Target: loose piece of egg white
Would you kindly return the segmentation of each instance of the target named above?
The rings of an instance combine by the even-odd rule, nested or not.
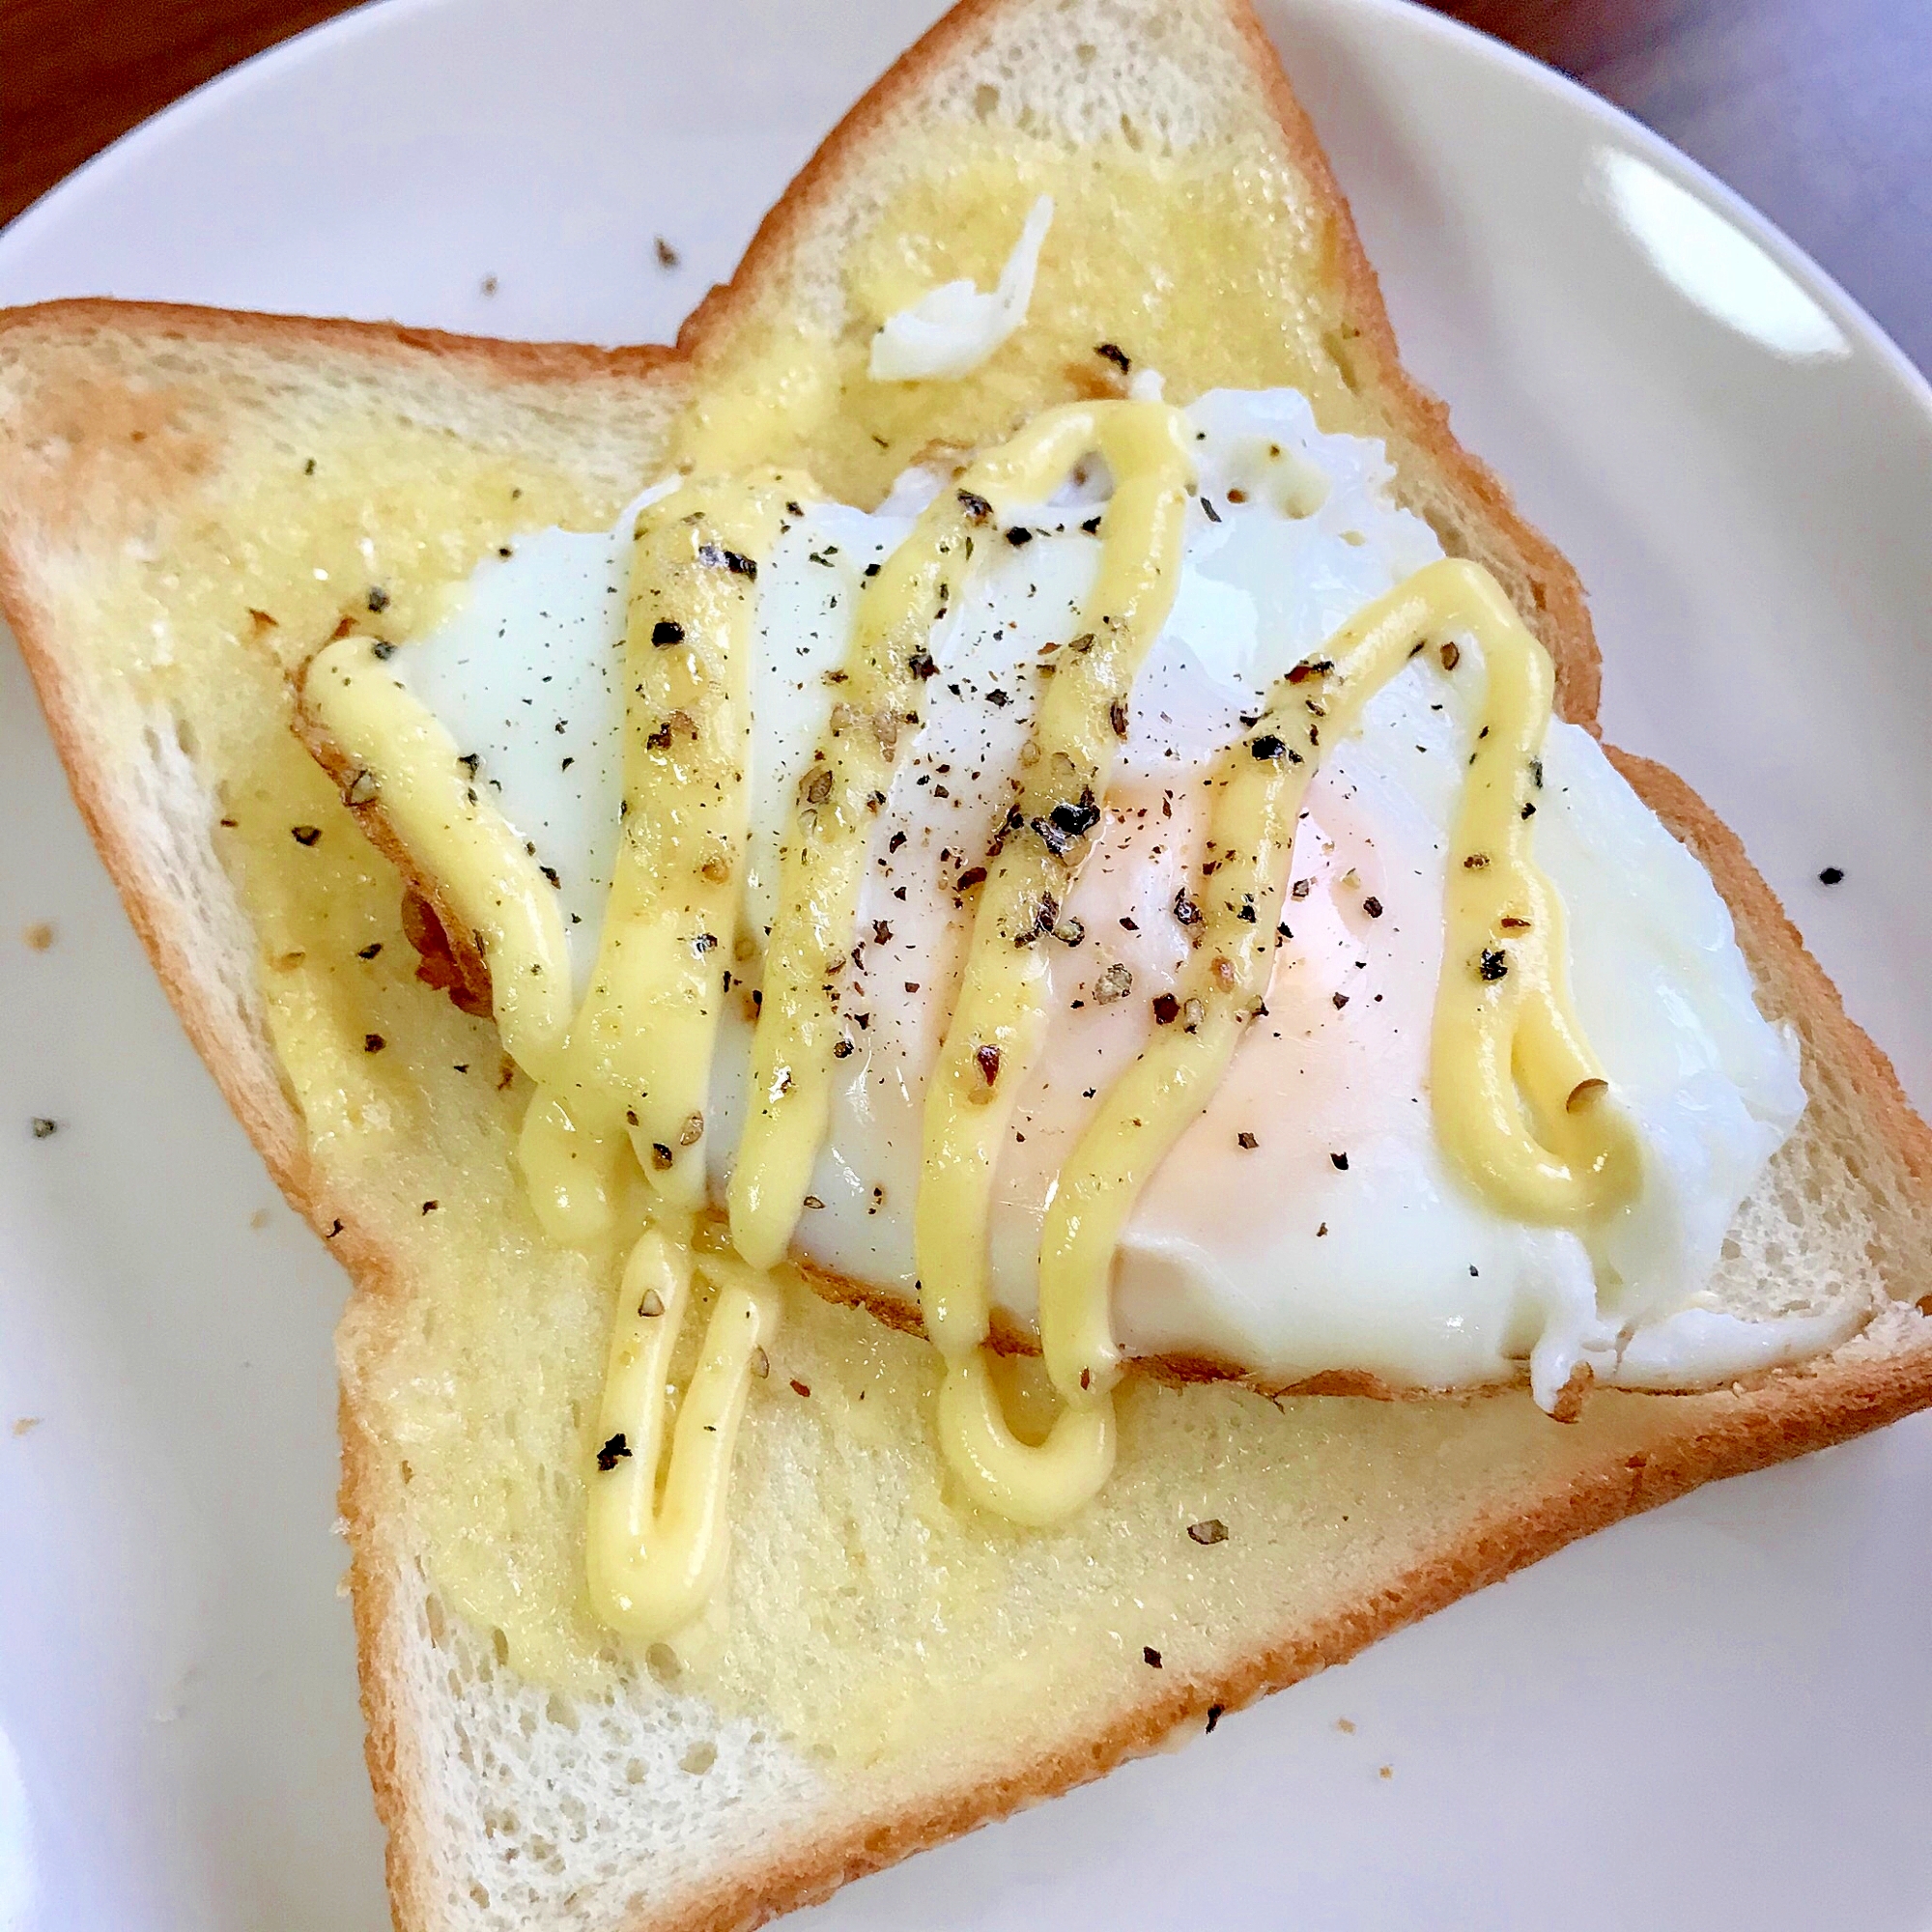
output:
[[[1034,204],[993,291],[983,292],[964,278],[934,287],[914,303],[889,317],[875,334],[870,349],[868,374],[873,381],[960,379],[983,362],[1024,322],[1030,305],[1039,254],[1055,210],[1051,196],[1041,195]]]

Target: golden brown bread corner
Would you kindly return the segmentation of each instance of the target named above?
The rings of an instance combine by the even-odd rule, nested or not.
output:
[[[398,1456],[367,1396],[395,1319],[416,1292],[422,1251],[362,1177],[332,1168],[327,1122],[298,1109],[299,1077],[277,1065],[269,1036],[278,1009],[251,984],[280,971],[265,934],[233,933],[205,798],[195,818],[193,756],[143,737],[147,725],[76,581],[113,572],[128,543],[151,542],[154,504],[170,505],[160,533],[181,549],[248,534],[220,492],[225,464],[249,461],[250,411],[270,416],[319,366],[363,387],[335,403],[388,426],[398,414],[462,449],[554,435],[556,416],[588,431],[625,417],[638,474],[648,467],[678,369],[659,356],[469,344],[403,331],[72,303],[7,318],[0,331],[0,599],[22,640],[83,810],[183,1018],[281,1182],[354,1272],[358,1296],[343,1335],[345,1477],[370,1754],[401,1924],[483,1924],[519,1895],[525,1922],[664,1927],[746,1925],[977,1822],[1095,1775],[1216,1706],[1237,1707],[1590,1530],[1695,1485],[1859,1433],[1932,1399],[1932,1351],[1921,1339],[1849,1345],[1825,1362],[1706,1397],[1596,1397],[1575,1429],[1511,1422],[1520,1397],[1465,1406],[1427,1404],[1407,1427],[1438,1430],[1497,1474],[1417,1536],[1393,1523],[1321,1560],[1334,1573],[1178,1667],[1085,1694],[1058,1738],[977,1757],[949,1778],[895,1774],[779,1812],[759,1840],[655,1890],[633,1908],[626,1888],[596,1884],[597,1918],[466,1842],[450,1810],[501,1796],[441,1757],[424,1665],[443,1655],[429,1629]],[[1579,591],[1564,561],[1516,519],[1496,482],[1453,444],[1439,410],[1403,380],[1374,282],[1308,128],[1249,16],[1217,4],[1167,11],[1248,70],[1326,223],[1339,334],[1414,493],[1428,495],[1449,548],[1481,555],[1511,586],[1558,660],[1566,715],[1594,722],[1597,664]],[[1667,773],[1624,760],[1634,783],[1703,856],[1733,907],[1768,1009],[1802,1026],[1815,1114],[1830,1116],[1831,1145],[1862,1163],[1876,1256],[1895,1294],[1922,1294],[1932,1149],[1881,1056],[1849,1021],[1730,835]],[[703,366],[729,355],[733,333],[781,299],[814,219],[904,111],[984,41],[1043,12],[1020,0],[996,0],[952,14],[863,102],[767,222],[741,273],[696,317],[683,345]],[[393,1050],[462,1025],[405,981],[346,1004],[342,1027],[387,1026]],[[277,628],[294,628],[280,593],[332,619],[336,611],[251,563],[248,584],[276,581]],[[346,811],[319,783],[314,811],[327,848],[351,836]],[[1286,1428],[1320,1414],[1346,1435],[1355,1404],[1292,1403]],[[267,647],[234,610],[230,649],[238,675]],[[427,568],[460,576],[485,537],[471,531]],[[613,508],[621,450],[611,448],[593,497]],[[495,1887],[495,1904],[466,1917],[462,1899]],[[1136,9],[1092,9],[1125,34]],[[369,491],[381,493],[383,452],[373,445]],[[700,1803],[692,1783],[674,1790],[671,1808]],[[538,522],[500,508],[500,531]],[[245,873],[259,854],[225,852]]]

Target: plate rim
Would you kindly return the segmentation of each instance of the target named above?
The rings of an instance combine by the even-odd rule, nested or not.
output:
[[[1338,17],[1348,11],[1375,15],[1395,30],[1435,40],[1509,74],[1516,81],[1593,120],[1758,243],[1843,328],[1855,351],[1872,356],[1932,430],[1932,378],[1918,368],[1867,308],[1805,248],[1724,180],[1632,113],[1572,76],[1491,33],[1413,0],[1281,0],[1289,9]],[[0,277],[15,246],[39,242],[67,217],[68,204],[84,195],[110,192],[122,173],[144,166],[152,150],[201,120],[224,113],[230,99],[311,58],[320,44],[383,33],[396,23],[438,12],[458,13],[475,0],[362,0],[360,4],[277,42],[211,77],[128,129],[52,185],[0,228]],[[1265,34],[1268,22],[1258,8],[1254,14]]]

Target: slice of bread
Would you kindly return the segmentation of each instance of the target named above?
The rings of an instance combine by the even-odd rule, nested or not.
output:
[[[394,875],[292,733],[287,672],[350,614],[410,632],[488,552],[544,525],[602,526],[658,465],[694,378],[728,390],[762,346],[802,327],[858,356],[894,277],[869,252],[880,215],[942,177],[1022,196],[1053,165],[1062,207],[1027,332],[1047,347],[996,360],[953,397],[943,440],[974,440],[1094,381],[1092,343],[1118,340],[1184,397],[1216,382],[1307,387],[1328,423],[1386,438],[1404,499],[1500,577],[1555,655],[1565,715],[1594,723],[1597,658],[1577,580],[1402,373],[1373,278],[1307,125],[1240,0],[986,0],[952,14],[869,94],[769,217],[738,275],[694,317],[678,354],[514,347],[353,326],[75,302],[0,317],[0,600],[25,649],[83,811],[184,1020],[278,1179],[355,1278],[342,1335],[344,1481],[370,1753],[398,1923],[413,1932],[747,1926],[1296,1679],[1577,1536],[1694,1486],[1872,1428],[1932,1399],[1931,1140],[1728,833],[1667,772],[1621,758],[1630,780],[1704,860],[1732,906],[1765,1010],[1802,1036],[1810,1112],[1735,1229],[1719,1288],[1743,1312],[1854,1305],[1870,1319],[1829,1357],[1697,1396],[1593,1395],[1566,1428],[1518,1395],[1393,1403],[1134,1381],[1123,1395],[1122,1469],[1095,1505],[1055,1532],[1020,1532],[955,1504],[930,1436],[931,1350],[861,1313],[797,1291],[743,1430],[730,1573],[699,1629],[633,1659],[599,1634],[582,1600],[582,1492],[610,1298],[604,1276],[543,1243],[526,1206],[512,1150],[526,1088],[502,1064],[493,1030],[416,980]],[[1103,164],[1169,170],[1194,230],[1261,204],[1284,211],[1280,246],[1226,264],[1210,304],[1229,326],[1203,337],[1157,292],[1215,268],[1182,233],[1107,207]],[[857,391],[785,450],[858,497],[914,453],[914,433]],[[1077,285],[1054,267],[1084,251],[1109,273]]]

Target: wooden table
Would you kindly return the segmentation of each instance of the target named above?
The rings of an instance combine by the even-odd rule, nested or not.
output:
[[[1808,249],[1862,301],[1921,367],[1932,368],[1932,0],[1440,0],[1445,10],[1559,68],[1637,115],[1731,184]],[[225,67],[343,9],[345,0],[0,0],[0,222],[10,217],[116,135]]]

